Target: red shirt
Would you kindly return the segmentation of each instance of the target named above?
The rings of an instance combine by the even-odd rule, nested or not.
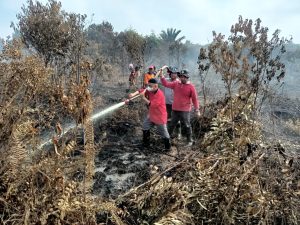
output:
[[[195,88],[191,83],[183,84],[179,81],[178,80],[171,82],[167,82],[165,78],[161,78],[161,83],[166,87],[173,89],[174,93],[174,100],[172,105],[172,109],[176,111],[191,111],[191,107],[193,102],[193,105],[196,110],[199,109],[199,104],[197,94]]]
[[[159,88],[158,90],[154,92],[146,90],[145,93],[145,95],[150,102],[148,115],[151,122],[155,123],[156,124],[166,124],[167,122],[167,114],[165,102],[165,97],[163,93]],[[146,89],[140,89],[139,91],[140,93],[144,91]]]

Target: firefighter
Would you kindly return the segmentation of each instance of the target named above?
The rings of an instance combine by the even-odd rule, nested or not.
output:
[[[165,97],[162,91],[158,87],[158,81],[154,78],[149,79],[147,88],[144,90],[140,90],[140,94],[142,98],[146,103],[148,107],[148,113],[143,123],[143,147],[149,147],[150,143],[150,130],[153,126],[157,127],[159,133],[163,138],[165,150],[170,150],[171,147],[170,142],[170,138],[167,127],[167,115],[165,101]]]
[[[174,95],[174,100],[172,106],[172,114],[171,121],[169,127],[169,132],[171,136],[175,127],[180,120],[181,127],[186,131],[187,141],[187,146],[193,146],[192,131],[190,120],[190,115],[193,103],[196,114],[196,116],[200,116],[199,105],[196,91],[194,85],[190,83],[189,78],[189,72],[186,70],[182,70],[178,75],[179,81],[168,82],[161,73],[161,82],[165,87],[173,89]]]

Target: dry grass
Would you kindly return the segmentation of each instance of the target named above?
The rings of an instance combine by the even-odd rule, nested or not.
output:
[[[228,119],[230,115],[224,107],[212,122],[212,130],[206,134],[202,142],[194,149],[195,153],[190,155],[167,170],[155,174],[150,181],[130,191],[119,199],[119,205],[128,211],[127,220],[132,224],[298,224],[300,220],[300,192],[299,171],[300,163],[299,159],[291,158],[285,154],[282,146],[259,142],[259,126],[246,117],[246,113],[244,112],[245,117],[233,123]],[[251,127],[254,132],[248,132]],[[234,125],[235,132],[231,131]]]
[[[0,161],[0,224],[96,224],[96,214],[100,211],[112,216],[106,221],[113,221],[117,224],[123,224],[118,216],[120,210],[116,208],[113,202],[105,202],[91,195],[89,185],[92,181],[94,170],[94,157],[95,153],[93,127],[88,119],[92,110],[92,103],[88,89],[88,80],[83,76],[80,84],[75,84],[71,79],[67,89],[53,83],[53,71],[45,67],[41,60],[35,55],[26,55],[22,49],[23,45],[16,41],[6,44],[0,55],[0,88],[1,92],[0,105],[0,126],[1,130]],[[72,139],[67,143],[59,139],[61,132],[57,117],[71,118],[78,123],[84,123],[85,141],[84,149],[76,144],[76,140]],[[50,128],[56,131],[56,135],[52,139],[55,152],[50,149],[39,149],[38,135],[46,128]],[[79,172],[83,173],[83,180],[75,179],[75,174]],[[75,149],[86,154],[73,157]]]
[[[95,149],[93,130],[89,119],[92,109],[92,102],[87,88],[89,84],[88,79],[82,79],[81,84],[69,83],[67,90],[51,82],[52,71],[44,67],[41,61],[35,56],[27,56],[22,52],[20,43],[9,43],[1,55],[0,78],[1,104],[0,113],[1,142],[0,157],[0,220],[1,224],[153,224],[162,225],[171,224],[300,224],[300,165],[299,158],[290,158],[281,145],[262,142],[260,126],[253,117],[254,100],[250,96],[246,101],[239,95],[226,100],[214,108],[202,138],[193,149],[193,153],[186,156],[166,170],[154,173],[151,179],[121,196],[115,201],[106,201],[91,195],[90,190],[93,174]],[[53,151],[39,151],[37,139],[39,133],[48,126],[56,130],[59,138],[59,125],[55,119],[58,114],[72,119],[77,123],[83,123],[85,130],[85,142],[83,147],[77,145],[75,139],[71,139],[69,143],[59,142],[55,136],[53,142],[58,154]],[[115,121],[138,120],[146,109],[140,106],[138,110],[131,111],[128,106],[116,112]],[[83,179],[76,179],[75,174],[81,172]],[[75,149],[85,153],[74,156]]]

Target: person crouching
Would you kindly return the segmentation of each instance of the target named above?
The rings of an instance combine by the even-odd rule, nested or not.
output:
[[[148,87],[139,93],[148,106],[148,114],[146,118],[143,123],[143,147],[149,147],[150,143],[150,129],[154,126],[156,126],[160,135],[163,137],[164,145],[166,150],[170,150],[171,147],[170,142],[170,138],[167,127],[167,114],[165,102],[165,97],[162,91],[158,87],[158,82],[155,78],[151,78],[148,83]]]

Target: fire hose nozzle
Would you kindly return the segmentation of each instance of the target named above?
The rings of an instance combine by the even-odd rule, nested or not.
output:
[[[141,95],[137,95],[135,96],[134,96],[130,98],[124,100],[125,105],[126,104],[129,104],[131,102],[133,102],[131,101],[139,97]]]

